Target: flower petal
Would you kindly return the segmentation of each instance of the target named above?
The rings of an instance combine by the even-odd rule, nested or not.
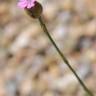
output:
[[[35,4],[33,3],[37,0],[19,0],[19,1],[17,5],[21,8],[26,8],[24,7],[30,8],[34,6]]]

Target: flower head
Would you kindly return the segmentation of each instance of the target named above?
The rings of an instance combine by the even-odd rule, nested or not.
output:
[[[32,7],[34,7],[35,3],[36,0],[19,0],[18,5],[20,8],[28,8],[28,9]]]

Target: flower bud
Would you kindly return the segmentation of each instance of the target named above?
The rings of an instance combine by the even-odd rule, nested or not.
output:
[[[34,18],[39,18],[41,16],[42,12],[43,9],[41,4],[36,1],[35,0],[35,4],[34,7],[29,8],[25,8],[25,9],[28,14],[29,15]]]

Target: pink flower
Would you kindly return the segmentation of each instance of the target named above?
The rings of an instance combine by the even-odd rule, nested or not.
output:
[[[34,7],[35,3],[36,0],[19,0],[18,5],[20,8],[28,8],[28,9],[32,7]]]

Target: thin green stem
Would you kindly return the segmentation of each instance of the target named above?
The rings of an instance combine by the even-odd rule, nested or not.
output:
[[[39,20],[40,24],[45,33],[48,37],[53,45],[56,49],[58,53],[61,57],[64,62],[65,64],[66,62],[66,64],[76,77],[84,89],[88,94],[90,96],[94,96],[91,91],[87,88],[83,82],[75,71],[71,66],[66,58],[60,50],[53,39],[49,33],[45,24],[43,21],[42,17],[40,15]]]

